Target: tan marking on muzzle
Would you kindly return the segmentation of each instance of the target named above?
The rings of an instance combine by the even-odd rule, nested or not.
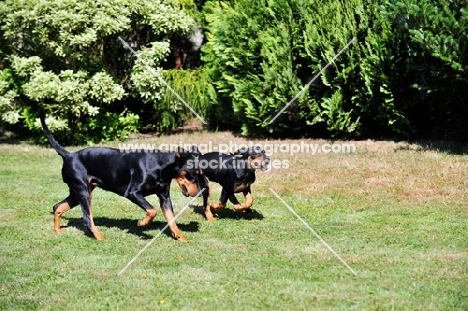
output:
[[[193,183],[189,180],[186,177],[186,173],[185,171],[181,171],[178,176],[174,178],[181,189],[181,190],[184,195],[188,195],[192,197],[196,196],[199,191],[197,183]]]
[[[260,169],[262,168],[263,160],[264,162],[264,157],[262,156],[255,158],[255,159],[250,156],[249,155],[248,159],[252,168],[256,169]]]

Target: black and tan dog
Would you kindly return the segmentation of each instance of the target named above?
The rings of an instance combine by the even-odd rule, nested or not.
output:
[[[82,208],[84,225],[98,240],[103,240],[104,236],[97,230],[92,215],[91,200],[93,188],[98,187],[115,193],[128,199],[146,211],[146,216],[138,222],[138,226],[148,226],[156,215],[156,209],[144,198],[149,195],[154,194],[158,196],[161,208],[174,238],[181,241],[187,241],[176,225],[170,195],[170,183],[174,178],[185,196],[195,196],[199,191],[207,188],[207,183],[200,170],[189,164],[196,160],[198,155],[190,152],[183,153],[162,151],[146,152],[126,152],[118,149],[101,147],[90,147],[71,153],[64,149],[54,138],[45,123],[44,116],[40,115],[43,130],[51,145],[63,159],[62,173],[63,181],[68,185],[70,193],[68,197],[54,206],[54,227],[57,232],[61,231],[60,218],[62,214],[79,204]]]
[[[251,191],[251,186],[256,180],[255,172],[258,168],[263,171],[267,170],[270,160],[267,156],[262,148],[258,146],[254,146],[245,149],[241,149],[230,155],[217,152],[212,152],[202,155],[198,158],[199,167],[203,169],[203,174],[211,181],[215,182],[221,185],[222,189],[219,202],[215,204],[211,204],[209,198],[204,198],[205,217],[211,222],[215,221],[211,211],[218,212],[225,208],[228,198],[234,205],[233,210],[236,212],[249,212],[253,203],[253,199]],[[245,198],[245,202],[240,204],[234,194],[242,192]]]

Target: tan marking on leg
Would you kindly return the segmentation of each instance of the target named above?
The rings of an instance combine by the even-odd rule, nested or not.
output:
[[[93,216],[92,217],[91,207],[90,210],[90,224],[92,233],[97,240],[106,240],[103,236],[98,230],[94,223]]]
[[[173,213],[169,210],[167,210],[163,208],[162,210],[171,231],[172,236],[177,240],[181,241],[182,242],[188,242],[188,240],[183,236],[178,227],[174,220],[173,222],[174,217]]]
[[[220,202],[216,204],[211,204],[211,209],[215,212],[219,212],[225,208],[226,206],[227,205]]]
[[[88,190],[90,194],[90,198],[91,196],[92,191],[96,188],[96,185],[89,183],[88,188],[89,186]]]
[[[142,219],[138,221],[137,225],[140,226],[146,226],[152,222],[155,217],[157,213],[156,209],[147,209],[146,212],[146,216]]]
[[[211,206],[209,197],[208,197],[205,208],[205,211],[204,211],[206,219],[210,222],[215,222],[216,220],[213,216],[212,212],[211,211]]]
[[[216,220],[213,216],[212,212],[208,209],[209,210],[205,210],[205,215],[206,219],[210,222],[216,222]]]
[[[91,184],[89,179],[88,185],[89,197],[89,212],[90,224],[92,233],[97,240],[106,240],[101,233],[100,233],[95,225],[92,213],[92,191],[94,190],[95,186],[96,185]]]
[[[205,210],[205,215],[206,219],[210,222],[215,222],[216,220],[213,216],[213,215],[210,209],[208,208],[206,209]]]
[[[250,207],[253,205],[253,197],[251,193],[251,191],[245,190],[243,192],[246,200],[245,203],[241,204],[235,204],[233,210],[236,212],[241,212],[251,208]]]
[[[54,230],[57,232],[62,232],[62,230],[60,224],[60,218],[62,214],[71,209],[71,208],[67,201],[63,201],[57,207],[54,212]]]

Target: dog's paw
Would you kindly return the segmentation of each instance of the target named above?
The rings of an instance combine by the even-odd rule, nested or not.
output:
[[[218,204],[211,204],[211,210],[214,212],[218,212],[222,211],[225,207],[227,205],[220,203],[216,203]]]
[[[212,216],[214,215],[205,215],[207,220],[210,222],[216,222],[216,219]]]
[[[188,242],[188,239],[186,238],[181,234],[173,234],[173,237],[177,240],[181,242]]]
[[[92,233],[93,235],[96,239],[96,240],[103,241],[109,240],[105,238],[104,237],[100,232],[96,231]]]
[[[241,204],[235,204],[233,207],[233,211],[236,212],[241,212],[245,209],[244,208]]]
[[[138,221],[137,225],[140,226],[146,226],[151,223],[156,215],[156,210],[154,209],[147,209],[146,212],[146,216],[142,219]]]
[[[233,210],[234,212],[239,213],[251,213],[252,211],[253,210],[249,207],[246,207],[241,204],[236,204],[235,206],[234,204]]]

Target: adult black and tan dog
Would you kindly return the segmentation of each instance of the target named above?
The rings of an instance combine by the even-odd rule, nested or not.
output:
[[[215,221],[211,211],[218,212],[225,208],[228,198],[234,205],[233,210],[236,212],[248,212],[253,204],[253,199],[251,191],[251,186],[256,180],[255,172],[258,168],[263,171],[267,170],[270,160],[263,149],[259,146],[251,146],[251,147],[239,150],[230,155],[217,152],[212,152],[202,155],[198,158],[199,168],[203,169],[203,174],[211,181],[215,182],[221,185],[222,189],[219,202],[215,204],[211,204],[209,199],[204,198],[205,210],[205,216],[211,223]],[[234,194],[242,192],[245,198],[245,202],[240,204]]]
[[[44,115],[41,115],[41,122],[43,130],[51,145],[63,159],[62,173],[63,181],[68,185],[70,193],[68,197],[53,207],[54,217],[54,227],[57,232],[61,231],[60,218],[63,213],[78,205],[82,207],[84,225],[94,236],[98,240],[103,240],[104,236],[97,230],[92,215],[91,200],[93,188],[98,187],[115,193],[128,199],[146,211],[146,216],[138,222],[138,226],[148,226],[156,215],[156,209],[144,198],[149,195],[154,194],[158,196],[161,208],[174,238],[181,241],[187,241],[178,228],[175,222],[170,192],[170,183],[174,178],[185,196],[196,196],[199,191],[207,188],[207,182],[201,171],[190,164],[197,159],[198,154],[191,152],[168,152],[164,151],[142,152],[126,152],[118,149],[101,147],[92,147],[73,152],[66,151],[53,137],[44,120]]]

